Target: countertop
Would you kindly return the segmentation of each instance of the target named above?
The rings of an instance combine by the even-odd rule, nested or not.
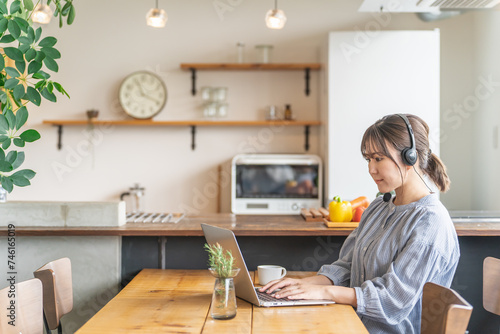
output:
[[[238,236],[348,236],[354,228],[328,228],[321,222],[307,222],[299,215],[245,215],[223,214],[207,214],[196,216],[187,216],[177,223],[128,223],[122,226],[110,227],[51,227],[37,226],[15,227],[15,236],[203,236],[200,224],[204,223],[230,229]],[[463,211],[451,212],[458,236],[500,236],[500,216],[470,214],[464,219]],[[0,236],[5,236],[8,232],[7,227],[1,227]]]

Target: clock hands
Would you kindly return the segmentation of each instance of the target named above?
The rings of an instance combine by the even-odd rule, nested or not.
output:
[[[142,97],[150,100],[151,101],[157,103],[155,104],[159,104],[159,101],[153,98],[147,94],[146,93],[142,85],[139,81],[140,80],[136,79],[134,80],[136,84],[139,88],[140,91],[139,94]]]

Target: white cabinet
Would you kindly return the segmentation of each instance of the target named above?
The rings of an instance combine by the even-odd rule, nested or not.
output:
[[[440,85],[440,30],[431,31],[410,31],[330,32],[323,54],[323,90],[321,95],[323,143],[322,149],[325,167],[325,203],[329,202],[336,194],[347,200],[363,195],[372,200],[378,191],[367,170],[367,164],[360,152],[360,145],[363,134],[367,127],[386,114],[401,113],[411,113],[421,117],[429,124],[431,133],[431,150],[439,155]]]

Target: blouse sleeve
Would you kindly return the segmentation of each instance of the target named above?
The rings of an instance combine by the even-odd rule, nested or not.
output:
[[[340,251],[339,258],[340,259],[331,264],[324,265],[319,269],[318,275],[323,275],[327,277],[332,281],[334,285],[341,286],[350,286],[351,267],[354,248],[358,227],[347,237]]]
[[[383,276],[368,280],[362,283],[361,287],[355,287],[357,302],[357,313],[361,315],[377,321],[393,325],[398,323],[408,316],[420,298],[423,286],[426,282],[432,280],[438,272],[442,274],[448,272],[449,262],[435,247],[422,241],[412,240],[410,239],[408,243],[395,260],[391,263],[388,271]]]

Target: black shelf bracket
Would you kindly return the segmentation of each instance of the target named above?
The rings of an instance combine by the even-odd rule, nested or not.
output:
[[[62,138],[63,126],[61,125],[57,125],[58,129],[57,131],[58,133],[58,139],[57,146],[58,150],[61,150],[62,148]]]
[[[194,97],[196,94],[196,69],[194,68],[190,68],[191,74],[192,87],[191,92]]]
[[[310,73],[311,69],[310,68],[306,68],[305,71],[305,92],[306,96],[309,96],[310,94]]]
[[[195,150],[196,145],[195,144],[196,128],[196,126],[192,125],[191,128],[191,149],[194,150]]]
[[[310,146],[309,143],[310,126],[308,125],[306,125],[305,128],[305,150],[308,151]]]

